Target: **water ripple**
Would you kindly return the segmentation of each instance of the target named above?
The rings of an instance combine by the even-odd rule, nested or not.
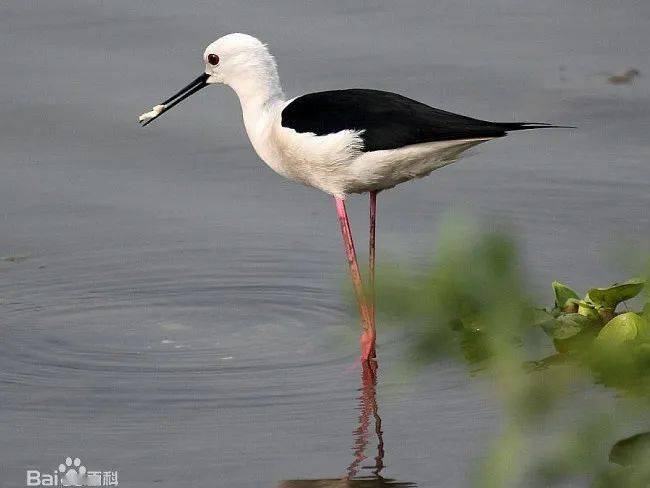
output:
[[[30,406],[38,405],[39,394],[43,408],[63,408],[74,398],[77,405],[115,404],[130,397],[130,405],[213,406],[301,404],[306,408],[323,397],[317,385],[343,374],[343,365],[352,361],[343,352],[320,347],[324,334],[314,327],[319,324],[344,325],[346,318],[337,293],[316,286],[300,272],[292,269],[284,251],[279,257],[260,252],[240,268],[222,259],[220,268],[203,265],[204,251],[194,252],[183,251],[184,261],[173,266],[157,261],[158,255],[128,255],[129,262],[147,262],[148,273],[139,273],[138,266],[117,265],[115,256],[87,256],[72,262],[48,263],[46,270],[36,268],[23,279],[1,289],[5,296],[3,338],[0,344],[0,383],[19,392],[30,386]],[[24,396],[13,394],[14,408],[21,408]],[[327,395],[337,394],[337,387],[333,384]],[[47,386],[48,396],[38,392],[41,386]]]

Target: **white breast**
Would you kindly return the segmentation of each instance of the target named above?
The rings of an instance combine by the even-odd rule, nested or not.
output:
[[[323,136],[317,136],[312,133],[299,133],[294,130],[281,126],[281,112],[288,101],[263,112],[256,111],[248,116],[244,111],[244,120],[247,132],[255,150],[262,160],[276,172],[288,178],[333,194],[341,194],[340,189],[345,186],[349,177],[348,170],[352,161],[361,154],[363,145],[358,132],[348,130]]]

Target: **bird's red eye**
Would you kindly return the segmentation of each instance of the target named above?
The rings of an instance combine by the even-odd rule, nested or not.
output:
[[[208,61],[210,65],[216,66],[219,62],[219,56],[215,54],[209,54],[207,58]]]

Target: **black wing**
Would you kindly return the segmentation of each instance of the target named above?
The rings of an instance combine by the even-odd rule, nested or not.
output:
[[[364,151],[371,151],[396,148],[418,143],[460,139],[504,136],[507,131],[547,127],[547,124],[503,123],[483,121],[437,109],[395,93],[365,89],[350,89],[312,93],[297,98],[282,110],[282,126],[293,129],[300,133],[310,132],[320,136],[345,130],[363,130]]]

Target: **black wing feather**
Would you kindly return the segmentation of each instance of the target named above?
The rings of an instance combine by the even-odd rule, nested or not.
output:
[[[440,110],[395,93],[365,89],[348,89],[313,93],[298,97],[282,110],[282,126],[293,129],[300,133],[310,132],[320,136],[345,130],[363,130],[364,151],[371,151],[396,148],[418,143],[461,139],[504,136],[507,131],[541,127],[541,124],[511,123],[500,123],[484,121]]]

